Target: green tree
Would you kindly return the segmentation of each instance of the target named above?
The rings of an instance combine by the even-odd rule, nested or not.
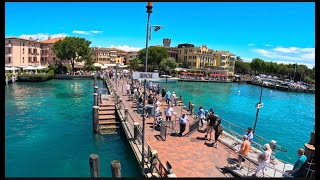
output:
[[[141,65],[141,60],[137,58],[130,60],[129,63],[130,67],[132,70],[136,70],[136,69],[139,65],[140,63]]]
[[[177,65],[177,64],[175,59],[171,57],[164,59],[160,62],[160,68],[163,70],[167,70],[168,67],[169,70],[170,71],[178,66]]]
[[[168,58],[168,52],[166,48],[162,47],[154,46],[152,46],[148,48],[148,66],[151,65],[159,65],[162,60]],[[141,49],[143,50],[138,51],[138,55],[139,59],[141,59],[142,62],[145,66],[145,61],[146,49]]]
[[[250,67],[250,63],[241,61],[235,61],[235,72],[238,73],[249,73],[251,69]]]
[[[89,60],[89,55],[91,51],[92,50],[88,47],[90,46],[91,42],[83,38],[77,37],[67,37],[62,40],[57,41],[53,46],[53,50],[57,57],[61,60],[69,60],[71,63],[72,67],[72,71],[74,71],[74,65],[75,61]]]
[[[255,74],[260,73],[262,69],[262,62],[264,61],[258,58],[254,58],[254,60],[253,58],[250,64],[250,68],[254,71],[255,71]]]

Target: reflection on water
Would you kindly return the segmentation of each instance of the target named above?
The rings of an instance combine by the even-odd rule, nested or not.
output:
[[[21,83],[19,82],[6,86],[5,91],[5,155],[6,177],[90,177],[90,172],[88,166],[88,156],[93,153],[98,154],[101,162],[106,162],[101,165],[101,169],[110,169],[106,166],[111,160],[118,159],[121,161],[124,177],[140,177],[138,166],[133,153],[125,137],[121,134],[111,137],[100,137],[100,140],[93,138],[92,127],[93,80],[72,80],[68,81],[50,80],[50,81],[39,83]],[[111,177],[111,172],[103,170],[100,175],[103,177]],[[101,86],[102,82],[98,81],[98,85]],[[128,153],[128,157],[123,155]]]

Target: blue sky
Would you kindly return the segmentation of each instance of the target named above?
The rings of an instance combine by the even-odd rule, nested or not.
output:
[[[157,32],[152,32],[152,39],[148,44],[153,45],[162,44],[162,39],[167,37],[172,39],[172,46],[182,43],[191,43],[197,46],[204,44],[215,50],[227,50],[249,61],[253,58],[258,57],[268,61],[305,64],[312,68],[315,63],[315,3],[275,3],[256,3],[236,2],[219,3],[215,2],[189,3],[154,2],[150,21],[151,25],[161,25],[165,27]],[[147,16],[145,7],[147,3],[130,3],[126,2],[116,3],[85,3],[81,2],[75,3],[31,3],[5,2],[5,36],[30,37],[44,39],[49,36],[56,37],[61,35],[70,36],[80,36],[92,41],[92,46],[115,47],[126,50],[134,50],[145,47],[146,26]]]

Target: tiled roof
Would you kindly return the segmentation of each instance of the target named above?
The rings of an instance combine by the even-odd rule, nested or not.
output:
[[[63,40],[64,38],[65,37],[61,37],[57,38],[53,38],[41,41],[41,43],[49,43],[47,44],[51,43],[54,43],[60,40]]]
[[[7,37],[4,39],[17,39],[31,41],[38,41],[36,39],[32,39],[24,38],[17,37],[11,36],[13,37]]]

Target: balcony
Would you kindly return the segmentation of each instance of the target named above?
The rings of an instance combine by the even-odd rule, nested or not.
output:
[[[6,43],[5,42],[5,47],[12,47],[12,44]]]

